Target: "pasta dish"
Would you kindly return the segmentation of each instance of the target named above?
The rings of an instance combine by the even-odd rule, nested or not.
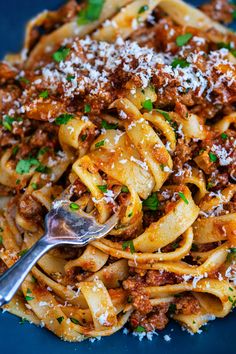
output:
[[[119,216],[119,222],[109,235],[82,248],[60,247],[43,256],[27,277],[13,300],[4,309],[34,324],[44,326],[65,341],[76,341],[110,335],[122,328],[143,336],[164,329],[172,318],[193,333],[199,333],[201,327],[211,320],[227,316],[236,305],[236,90],[236,35],[225,25],[234,17],[236,6],[222,0],[214,0],[198,9],[178,0],[90,0],[80,5],[72,0],[56,11],[44,11],[28,23],[23,48],[20,54],[8,54],[0,64],[0,205],[0,274],[13,265],[44,234],[44,217],[55,199],[69,186],[73,192],[70,207],[73,212],[81,209],[88,213],[96,211],[97,220],[103,224],[115,211]]]

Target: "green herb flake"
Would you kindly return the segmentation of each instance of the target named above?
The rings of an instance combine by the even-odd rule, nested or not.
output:
[[[45,99],[49,97],[49,95],[48,90],[44,90],[46,91],[42,91],[39,95],[39,97]]]
[[[32,292],[28,287],[25,298],[26,301],[30,301],[34,299],[34,298],[35,297],[28,295],[33,293]]]
[[[17,155],[15,154],[17,154],[19,150],[19,146],[17,145],[15,145],[12,150],[12,155],[15,156]]]
[[[156,109],[156,111],[162,115],[168,122],[171,122],[172,120],[170,116],[167,112],[160,109]]]
[[[179,247],[179,243],[178,242],[174,242],[171,246],[173,250],[175,250]]]
[[[175,303],[171,303],[169,304],[168,313],[170,314],[174,314],[176,311],[176,304]]]
[[[26,324],[24,323],[30,322],[25,318],[21,318],[20,322],[18,323],[21,324]]]
[[[236,10],[233,10],[232,15],[233,20],[236,20]]]
[[[64,317],[62,316],[60,317],[58,317],[57,320],[60,325],[64,319]]]
[[[4,237],[0,236],[0,244],[3,244],[3,238]]]
[[[130,212],[128,215],[128,217],[131,217],[133,214],[133,212]]]
[[[15,120],[15,118],[8,115],[4,115],[3,118],[2,124],[5,129],[9,131],[12,131],[12,125]]]
[[[38,184],[34,182],[33,183],[32,181],[31,186],[33,189],[33,190],[37,190],[38,188]]]
[[[180,67],[181,68],[189,67],[190,63],[189,63],[184,59],[178,58],[176,58],[172,61],[171,66],[174,68]]]
[[[19,160],[16,166],[16,171],[18,174],[22,174],[29,173],[31,167],[34,166],[39,166],[39,164],[40,164],[38,160],[34,158],[28,158],[30,159],[25,159]]]
[[[226,133],[222,133],[221,136],[222,139],[225,140],[229,137],[228,136]]]
[[[217,161],[217,157],[214,153],[210,152],[209,153],[209,157],[211,162],[216,162]]]
[[[102,120],[101,126],[103,126],[101,127],[107,130],[111,130],[119,128],[118,127],[118,123],[113,124],[111,123],[106,122],[108,121]]]
[[[30,82],[27,78],[23,77],[21,77],[20,76],[19,81],[24,83],[26,84],[29,84]]]
[[[138,11],[138,14],[142,14],[143,13],[149,9],[149,6],[148,5],[144,5],[140,7]]]
[[[176,42],[177,46],[181,47],[182,46],[188,43],[189,41],[193,36],[191,33],[187,33],[182,35],[181,35],[176,38]]]
[[[147,199],[142,202],[142,204],[146,209],[154,211],[158,209],[159,205],[160,204],[158,199],[157,194],[156,192],[155,192],[151,194]]]
[[[20,183],[20,179],[17,179],[16,181],[16,185],[19,185]]]
[[[26,295],[25,298],[26,301],[30,301],[34,299],[34,297]]]
[[[25,249],[20,251],[18,254],[21,258],[23,256],[27,253],[28,249],[28,248]]]
[[[142,107],[148,111],[150,111],[148,112],[152,111],[153,107],[153,103],[152,103],[151,99],[147,99],[143,102],[142,103]]]
[[[133,240],[126,240],[128,241],[124,241],[122,244],[122,250],[123,250],[125,251],[128,247],[132,255],[135,251],[135,248],[133,242]]]
[[[91,108],[90,104],[85,104],[84,108],[84,112],[87,113],[91,112]]]
[[[36,279],[32,274],[31,277],[31,281],[32,283],[36,283],[37,280]]]
[[[84,142],[86,140],[87,136],[87,134],[83,134],[82,136],[81,134],[81,141]]]
[[[108,192],[107,191],[107,184],[103,185],[97,185],[97,186],[101,192],[102,191],[104,193]]]
[[[183,200],[185,204],[189,204],[189,203],[187,199],[184,194],[185,193],[179,192],[178,193],[178,194],[182,200]]]
[[[98,148],[105,145],[105,140],[102,140],[100,141],[95,144],[95,148]]]
[[[34,170],[41,173],[46,174],[50,172],[50,170],[47,166],[43,165],[40,163],[39,162],[39,166]]]
[[[127,186],[122,186],[121,188],[121,192],[124,193],[129,193],[129,190]]]
[[[76,203],[72,202],[71,204],[70,202],[70,209],[73,210],[77,210],[81,207]]]
[[[139,333],[146,332],[145,328],[142,326],[140,325],[135,328],[135,332]]]
[[[54,52],[52,56],[54,60],[55,61],[59,63],[59,62],[64,61],[70,52],[70,48],[65,47],[61,47],[55,52]]]
[[[79,321],[76,319],[71,317],[70,319],[72,323],[77,324],[79,324]]]
[[[208,190],[210,190],[213,186],[214,188],[214,184],[212,182],[208,182],[206,188]]]
[[[99,19],[103,8],[104,2],[104,0],[88,0],[87,5],[87,6],[78,13],[77,23],[79,26],[82,25],[87,24],[91,22],[95,21]]]
[[[62,114],[55,119],[55,124],[59,125],[66,124],[73,118],[74,118],[74,115],[66,113]]]
[[[75,76],[73,75],[69,75],[66,77],[67,81],[71,82],[74,78],[75,80]]]
[[[37,154],[37,156],[40,156],[45,154],[49,149],[49,147],[44,147],[40,148],[40,149]]]
[[[232,291],[233,291],[233,288],[229,287],[229,290]]]
[[[197,245],[193,243],[191,249],[191,251],[195,252],[198,251],[198,246]]]

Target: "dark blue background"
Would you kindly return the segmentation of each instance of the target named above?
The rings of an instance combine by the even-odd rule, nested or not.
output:
[[[202,334],[192,336],[187,333],[182,331],[178,325],[171,323],[165,331],[161,333],[158,337],[154,337],[152,342],[145,339],[140,343],[136,337],[130,335],[126,336],[120,333],[118,333],[110,337],[104,338],[92,344],[88,341],[80,343],[68,343],[61,341],[55,336],[44,329],[38,328],[33,325],[25,324],[19,324],[19,319],[11,315],[5,313],[0,315],[0,354],[71,354],[75,353],[118,354],[124,353],[137,354],[148,352],[163,354],[203,354],[210,353],[219,354],[228,353],[232,354],[236,353],[236,345],[234,340],[236,325],[236,321],[235,314],[231,314],[227,318],[209,323]],[[27,20],[46,8],[51,10],[56,8],[63,2],[60,0],[0,0],[0,59],[8,52],[16,52],[20,50],[22,44],[24,29]],[[172,339],[170,342],[165,342],[163,338],[164,334],[169,334]],[[197,0],[191,2],[197,5]]]

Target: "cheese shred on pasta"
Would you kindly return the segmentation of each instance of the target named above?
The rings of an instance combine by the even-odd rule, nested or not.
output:
[[[194,334],[210,320],[227,316],[236,305],[236,117],[235,108],[236,86],[236,37],[234,33],[199,10],[179,0],[108,0],[79,4],[72,0],[56,12],[45,11],[28,23],[23,51],[19,54],[7,56],[0,64],[0,256],[0,269],[2,273],[11,266],[44,234],[43,221],[54,200],[69,186],[73,187],[72,209],[75,213],[79,208],[88,213],[95,212],[98,221],[103,224],[114,212],[119,214],[119,223],[107,236],[81,249],[68,246],[51,251],[39,260],[12,301],[3,308],[24,319],[47,328],[64,340],[77,342],[89,338],[111,335],[125,326],[131,332],[143,334],[164,329],[172,317]]]

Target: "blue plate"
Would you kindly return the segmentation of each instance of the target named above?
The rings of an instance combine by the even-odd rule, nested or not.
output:
[[[184,331],[175,323],[170,323],[167,329],[154,337],[152,341],[145,339],[141,342],[135,337],[131,335],[124,335],[121,331],[110,337],[104,338],[93,343],[87,341],[80,343],[68,343],[60,340],[48,331],[29,324],[19,324],[20,320],[16,317],[5,313],[0,313],[0,354],[54,354],[90,353],[103,354],[107,353],[118,354],[129,353],[142,354],[146,352],[144,351],[162,354],[204,354],[208,353],[221,354],[227,352],[232,354],[236,352],[234,340],[236,322],[235,313],[230,314],[227,318],[213,321],[203,328],[204,329],[201,335],[197,334],[193,336]],[[34,16],[45,8],[55,9],[63,2],[59,0],[43,0],[39,1],[25,0],[0,0],[0,59],[7,53],[20,51],[24,32],[24,26],[27,20]],[[172,339],[168,342],[163,339],[167,333]],[[191,2],[196,5],[200,2],[195,0]]]

